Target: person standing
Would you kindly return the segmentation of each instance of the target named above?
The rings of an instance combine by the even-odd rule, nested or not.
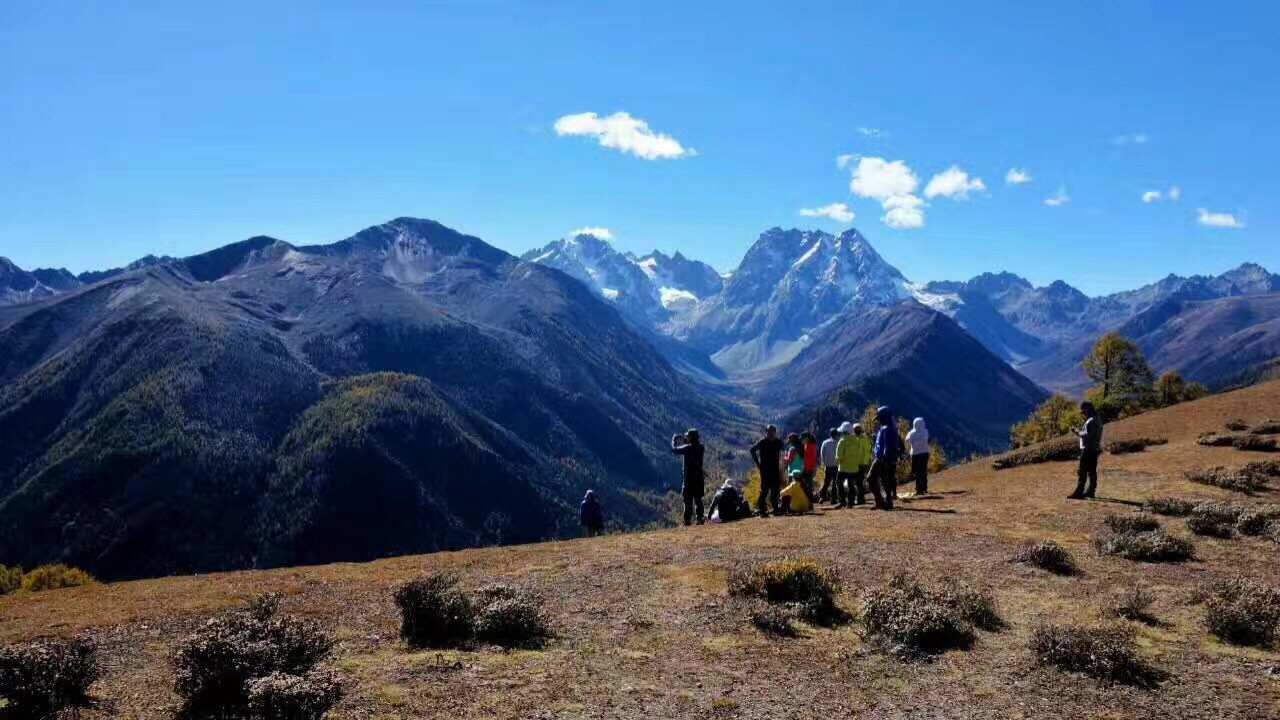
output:
[[[604,522],[602,507],[592,490],[587,490],[580,509],[580,521],[587,537],[592,537],[602,534]]]
[[[682,492],[684,503],[684,526],[692,525],[695,507],[697,524],[702,525],[704,520],[703,496],[705,491],[704,482],[704,466],[705,448],[700,441],[697,429],[690,429],[683,435],[673,435],[672,440],[672,453],[683,457],[683,477]]]
[[[819,449],[816,439],[811,432],[805,431],[801,437],[803,448],[803,462],[801,478],[801,485],[804,490],[810,506],[814,506],[816,477],[819,458]]]
[[[1098,480],[1098,461],[1102,448],[1103,423],[1092,403],[1087,401],[1080,404],[1081,411],[1085,418],[1084,424],[1074,432],[1079,437],[1080,451],[1077,485],[1069,499],[1091,499],[1095,497]]]
[[[875,501],[876,509],[892,510],[897,488],[896,467],[905,451],[903,440],[898,434],[891,409],[885,405],[877,409],[876,418],[878,428],[872,450],[872,463],[870,471],[870,482]]]
[[[778,434],[776,426],[770,425],[766,428],[765,435],[750,448],[751,457],[760,474],[760,488],[756,506],[757,513],[762,517],[766,515],[766,498],[775,515],[779,510],[781,483],[781,458],[783,443]]]
[[[836,428],[831,428],[828,433],[829,437],[821,443],[819,454],[824,473],[823,485],[819,494],[819,502],[829,502],[833,505],[840,504],[840,493],[838,489],[838,470],[836,450],[842,433]]]
[[[860,424],[852,424],[846,421],[840,428],[843,436],[837,446],[837,462],[838,468],[837,487],[841,493],[837,507],[852,507],[856,505],[864,505],[866,488],[865,479],[871,459],[871,445]]]
[[[913,426],[906,436],[906,443],[911,455],[911,475],[915,485],[915,496],[923,496],[928,494],[928,467],[930,455],[929,434],[923,418],[914,418]]]

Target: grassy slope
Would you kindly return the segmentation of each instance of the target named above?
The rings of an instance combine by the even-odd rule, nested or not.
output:
[[[108,672],[95,693],[115,706],[90,717],[171,717],[176,703],[165,658],[176,636],[207,613],[268,589],[288,593],[287,609],[315,616],[332,626],[342,643],[336,664],[356,688],[333,717],[696,717],[717,716],[759,718],[870,715],[881,717],[1264,718],[1280,714],[1280,655],[1224,646],[1201,629],[1201,609],[1186,603],[1190,590],[1205,581],[1245,574],[1280,585],[1278,549],[1263,539],[1197,540],[1198,562],[1156,567],[1094,556],[1088,544],[1105,514],[1158,494],[1274,503],[1276,497],[1245,498],[1183,481],[1181,471],[1252,460],[1257,454],[1194,445],[1194,436],[1235,415],[1253,421],[1280,414],[1280,381],[1114,423],[1108,439],[1145,435],[1168,437],[1171,444],[1126,457],[1103,456],[1100,502],[1070,503],[1073,467],[1062,462],[993,472],[986,461],[952,469],[931,482],[941,497],[902,504],[904,512],[839,511],[791,519],[754,520],[734,525],[408,557],[375,562],[151,580],[0,599],[0,641],[91,630],[107,647]],[[973,651],[946,655],[930,665],[904,665],[866,650],[855,626],[835,630],[807,629],[801,639],[771,642],[729,612],[723,582],[729,567],[788,554],[816,556],[840,568],[849,590],[842,604],[856,608],[857,592],[905,568],[939,580],[952,577],[988,583],[1012,627],[999,635],[983,634]],[[500,577],[542,589],[560,626],[560,638],[543,652],[407,653],[397,641],[390,592],[394,585],[428,568],[453,568],[470,584]],[[1038,617],[1094,623],[1112,596],[1136,581],[1154,586],[1161,626],[1136,630],[1144,654],[1173,675],[1158,691],[1140,691],[1033,667],[1026,643]],[[1048,576],[1004,562],[1023,540],[1049,537],[1074,551],[1086,574],[1078,579]],[[1172,532],[1186,534],[1182,521],[1165,519]]]

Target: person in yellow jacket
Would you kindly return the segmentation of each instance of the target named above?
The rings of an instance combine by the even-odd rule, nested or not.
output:
[[[789,514],[807,513],[812,507],[807,493],[801,482],[799,477],[795,477],[780,493],[780,502],[782,510]]]
[[[837,445],[836,451],[837,461],[837,487],[840,491],[840,501],[836,507],[851,507],[857,505],[864,505],[866,489],[865,478],[867,470],[871,463],[872,449],[870,439],[863,431],[861,425],[844,422],[840,429],[844,434]]]

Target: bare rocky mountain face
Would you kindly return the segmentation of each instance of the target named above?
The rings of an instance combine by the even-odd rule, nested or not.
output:
[[[1280,340],[1275,330],[1274,298],[1280,291],[1280,277],[1255,264],[1246,264],[1220,275],[1183,277],[1174,275],[1138,289],[1091,299],[1060,280],[1040,289],[1020,277],[1007,273],[982,275],[965,282],[932,282],[921,289],[921,300],[951,316],[990,349],[1041,385],[1071,393],[1081,393],[1088,383],[1079,366],[1092,341],[1107,331],[1116,330],[1137,342],[1156,370],[1176,369],[1189,378],[1216,387],[1246,375],[1275,356]]]

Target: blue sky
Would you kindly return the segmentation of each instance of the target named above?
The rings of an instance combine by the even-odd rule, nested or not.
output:
[[[985,270],[1009,269],[1042,284],[1060,277],[1091,293],[1119,290],[1175,273],[1218,272],[1250,259],[1280,271],[1275,199],[1280,193],[1280,44],[1273,42],[1280,15],[1272,3],[914,3],[884,2],[777,3],[411,2],[17,2],[0,6],[0,253],[25,267],[64,266],[76,271],[120,265],[147,253],[187,255],[261,233],[300,243],[330,242],[402,214],[433,218],[518,254],[583,226],[606,227],[624,250],[676,249],[730,270],[759,232],[774,225],[840,229],[849,223],[799,213],[841,202],[857,216],[851,223],[912,280],[965,278]],[[1031,182],[1006,184],[1011,168],[1025,169]]]

